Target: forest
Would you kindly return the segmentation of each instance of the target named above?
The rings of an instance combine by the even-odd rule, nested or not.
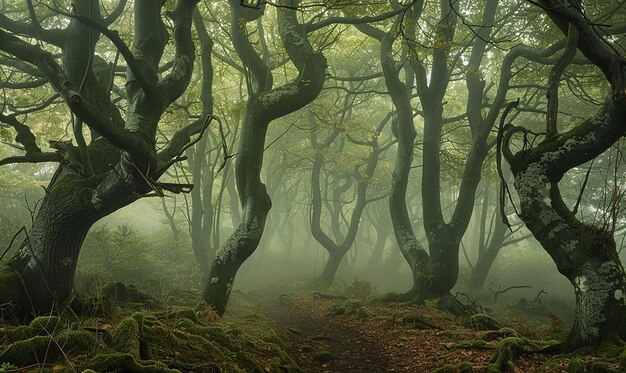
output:
[[[626,1],[541,0],[1,0],[0,15],[0,372],[417,372],[458,373],[537,372],[599,373],[626,372],[626,178]]]

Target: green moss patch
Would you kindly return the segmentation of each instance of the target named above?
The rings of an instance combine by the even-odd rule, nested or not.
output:
[[[107,327],[93,328],[94,320],[66,321],[53,316],[35,318],[29,325],[6,328],[0,332],[0,340],[6,341],[5,345],[0,345],[0,360],[19,367],[53,364],[75,370],[146,372],[180,372],[185,371],[208,372],[270,372],[301,371],[285,351],[282,340],[273,332],[249,334],[231,322],[203,322],[192,309],[178,309],[159,312],[136,312],[121,319],[113,320],[98,319],[96,323]]]

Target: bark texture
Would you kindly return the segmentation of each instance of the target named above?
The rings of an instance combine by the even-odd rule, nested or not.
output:
[[[313,50],[302,27],[298,22],[295,9],[286,6],[277,8],[279,33],[287,54],[300,73],[295,80],[283,86],[271,89],[271,73],[256,52],[248,39],[245,30],[246,23],[254,20],[261,15],[250,16],[249,10],[242,10],[239,2],[232,0],[233,24],[231,28],[234,46],[243,62],[248,66],[252,74],[253,85],[241,128],[238,155],[235,168],[236,185],[242,210],[241,222],[219,251],[212,265],[204,293],[204,300],[216,310],[219,315],[224,313],[237,271],[242,264],[255,250],[262,236],[267,215],[271,207],[271,201],[265,186],[261,180],[261,174],[267,129],[271,121],[300,109],[317,97],[321,90],[324,82],[327,63],[322,53]],[[282,0],[281,5],[297,5],[297,1],[293,2]]]

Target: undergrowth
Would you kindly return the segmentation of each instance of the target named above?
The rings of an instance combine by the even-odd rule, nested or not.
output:
[[[198,310],[186,308],[174,308],[152,311],[120,313],[111,318],[95,317],[69,317],[45,316],[36,318],[27,325],[17,326],[4,325],[0,330],[0,373],[17,369],[63,372],[87,371],[148,372],[300,372],[298,365],[285,353],[283,341],[253,318],[229,321],[220,320],[211,309],[205,307]]]

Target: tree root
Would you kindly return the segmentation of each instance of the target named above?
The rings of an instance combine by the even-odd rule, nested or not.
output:
[[[79,366],[82,369],[91,369],[98,372],[118,371],[144,373],[180,373],[180,370],[167,368],[167,366],[161,363],[153,361],[143,361],[139,362],[130,354],[115,352],[112,353],[98,354],[92,360]]]
[[[501,330],[502,326],[499,322],[489,315],[487,314],[476,314],[468,317],[464,317],[460,318],[461,324],[465,326],[469,327],[477,331],[484,331]]]
[[[74,322],[69,326],[57,316],[40,317],[33,320],[29,325],[9,328],[0,332],[5,349],[0,349],[0,361],[23,367],[44,362],[86,370],[102,371],[145,372],[176,372],[183,371],[216,372],[226,371],[235,373],[247,371],[301,371],[284,350],[284,343],[274,333],[257,333],[254,337],[244,333],[233,325],[214,322],[203,322],[192,309],[180,309],[153,313],[137,312],[124,318],[115,325],[97,328],[80,329],[78,323]],[[264,356],[263,362],[257,356]],[[89,326],[91,320],[85,320]]]
[[[514,373],[516,369],[515,363],[521,354],[528,353],[537,353],[548,346],[549,346],[558,342],[552,341],[544,341],[532,340],[522,337],[507,337],[500,341],[496,349],[496,351],[490,362],[486,368],[486,373]]]

